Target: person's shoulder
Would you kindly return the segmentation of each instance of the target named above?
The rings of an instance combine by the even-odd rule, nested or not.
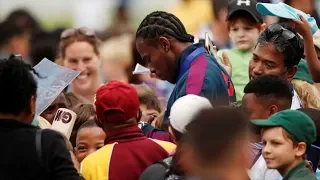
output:
[[[52,138],[62,138],[63,140],[63,137],[60,132],[54,130],[48,129],[41,129],[42,133],[42,137],[45,138],[51,139]]]
[[[163,140],[151,139],[152,140],[157,143],[161,145],[163,145],[167,146],[176,147],[176,145],[170,142],[164,141]]]
[[[222,73],[224,70],[222,66],[218,64],[220,63],[218,62],[220,58],[218,59],[215,57],[210,55],[206,55],[208,60],[208,64],[206,68],[205,75],[205,81],[211,82],[217,80],[215,79],[220,78],[222,77]]]
[[[305,166],[301,166],[298,168],[294,168],[296,169],[291,171],[293,172],[289,172],[287,176],[282,179],[286,179],[303,180],[317,180],[317,178],[315,174],[309,169]]]
[[[41,132],[41,137],[42,147],[43,147],[49,150],[49,151],[53,151],[52,147],[55,147],[57,151],[57,149],[62,150],[60,149],[66,147],[66,143],[64,138],[62,134],[59,132],[54,130],[48,129],[39,129]]]
[[[176,145],[170,142],[159,140],[153,139],[149,139],[151,140],[158,144],[159,145],[166,150],[169,154],[173,152],[175,150],[176,146]]]
[[[115,145],[117,144],[115,143],[113,144],[108,144],[104,145],[104,146],[93,153],[89,155],[82,161],[83,163],[88,162],[103,161],[103,159],[107,159],[103,157],[108,157],[106,156],[111,155]]]
[[[311,172],[302,176],[297,176],[290,178],[293,180],[318,180],[316,176]]]
[[[165,179],[167,169],[166,165],[165,167],[162,163],[155,163],[147,168],[141,175],[139,179],[140,180],[161,180]]]
[[[103,147],[99,149],[93,153],[84,158],[80,165],[80,171],[83,176],[87,179],[98,179],[92,177],[100,176],[100,174],[96,174],[97,169],[106,168],[108,169],[111,158],[113,149],[115,144],[108,144]]]
[[[303,180],[307,179],[308,180],[317,180],[317,179],[316,175],[312,172],[311,171],[311,170],[306,167],[303,167],[301,170],[296,173],[296,177],[293,177],[293,179],[296,178],[300,180],[300,179]]]
[[[109,168],[113,147],[114,144],[108,144],[93,153],[84,158],[80,165],[80,172],[85,179],[100,179],[97,177],[105,177],[106,175],[106,171],[100,170],[102,169]]]
[[[169,133],[162,130],[161,129],[153,128],[153,129],[149,131],[149,132],[145,134],[146,137],[154,139],[166,141],[170,142],[172,141]]]

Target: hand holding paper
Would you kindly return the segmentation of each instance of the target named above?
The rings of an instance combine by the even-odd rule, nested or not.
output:
[[[50,105],[63,90],[63,89],[71,83],[73,79],[75,79],[80,73],[80,71],[76,71],[60,66],[45,58],[42,61],[34,67],[35,71],[38,73],[41,78],[35,75],[34,77],[36,78],[38,86],[37,92],[36,109],[35,117],[39,116],[42,112],[50,106]]]
[[[61,132],[63,134],[69,139],[72,131],[73,129],[74,124],[77,117],[76,113],[68,109],[63,108],[59,108],[56,114],[52,124],[51,129]]]

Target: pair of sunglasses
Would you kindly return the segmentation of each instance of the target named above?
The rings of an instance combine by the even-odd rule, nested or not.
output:
[[[268,30],[274,32],[280,32],[276,38],[275,39],[275,40],[281,36],[282,37],[287,41],[290,42],[292,40],[296,40],[298,41],[299,39],[297,35],[291,31],[278,24],[271,24],[273,25],[269,25]],[[303,43],[299,43],[299,47],[301,48],[303,47]]]
[[[285,39],[286,40],[290,40],[294,38],[297,38],[295,34],[291,31],[285,28],[278,24],[273,24],[269,26],[268,25],[268,30],[274,32],[280,32],[279,36],[283,36]]]
[[[61,39],[65,39],[70,37],[74,35],[78,32],[86,36],[93,37],[95,36],[95,32],[91,29],[86,27],[82,27],[80,28],[75,28],[67,29],[64,31],[62,33],[60,37]]]

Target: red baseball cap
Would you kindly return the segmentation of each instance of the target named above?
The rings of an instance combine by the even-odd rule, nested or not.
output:
[[[139,102],[138,94],[136,90],[132,85],[117,81],[112,80],[98,89],[96,93],[96,101],[95,99],[96,113],[98,118],[101,122],[105,121],[106,122],[123,122],[130,119],[130,118],[137,117],[139,110],[140,103]]]

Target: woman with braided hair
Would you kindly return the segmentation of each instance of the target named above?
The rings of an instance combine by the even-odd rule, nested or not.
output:
[[[198,43],[194,44],[194,37],[186,32],[186,30],[184,26],[178,18],[172,14],[160,11],[155,11],[146,16],[138,28],[136,35],[136,46],[138,51],[142,58],[147,64],[151,71],[157,78],[168,81],[176,85],[169,99],[165,116],[167,118],[169,117],[171,107],[175,100],[187,94],[193,94],[206,97],[210,100],[215,100],[233,102],[235,101],[234,87],[228,74],[223,67],[221,67],[214,57],[208,54],[202,43]]]

